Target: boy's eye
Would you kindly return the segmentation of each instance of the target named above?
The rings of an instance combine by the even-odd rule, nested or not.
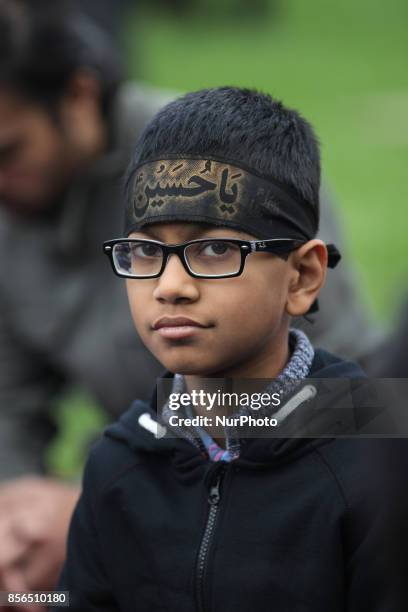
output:
[[[154,244],[144,243],[137,244],[132,244],[131,247],[132,256],[140,258],[161,257],[162,252],[160,247]]]
[[[239,244],[225,240],[207,240],[209,241],[193,243],[186,249],[188,263],[193,272],[204,275],[215,275],[236,274],[240,268],[241,262],[241,252]]]
[[[215,242],[210,242],[202,244],[200,251],[200,255],[211,256],[209,257],[220,256],[225,255],[232,251],[235,245],[219,241],[220,242],[214,241]]]

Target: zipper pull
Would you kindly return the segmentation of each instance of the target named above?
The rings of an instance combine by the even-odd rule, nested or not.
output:
[[[210,491],[208,498],[208,501],[211,506],[217,506],[220,500],[220,485],[222,477],[222,472],[219,472],[217,479],[213,486],[211,486]]]

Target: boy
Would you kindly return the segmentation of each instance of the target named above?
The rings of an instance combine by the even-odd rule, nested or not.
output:
[[[355,381],[364,374],[357,367],[313,347],[303,332],[290,330],[290,319],[316,309],[316,300],[329,264],[334,267],[340,255],[314,236],[318,230],[320,165],[317,141],[310,125],[292,110],[258,92],[234,88],[221,88],[188,94],[159,111],[140,139],[128,174],[125,237],[104,243],[115,272],[126,278],[129,302],[136,329],[148,348],[167,370],[149,406],[138,400],[92,451],[84,476],[84,490],[71,524],[67,559],[59,588],[70,591],[71,609],[151,612],[158,610],[317,612],[399,610],[384,518],[384,491],[378,487],[382,466],[376,440],[335,439],[332,434],[350,433],[344,401],[312,379],[351,379],[353,403],[366,404],[364,386]],[[255,411],[237,401],[232,412],[234,417],[257,417],[255,428],[241,427],[239,419],[220,428],[209,416],[211,389],[241,388],[244,378],[273,399]],[[194,402],[202,390],[205,400]],[[217,415],[229,414],[221,407]]]

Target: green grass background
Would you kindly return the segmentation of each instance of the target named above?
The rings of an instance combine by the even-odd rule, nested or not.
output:
[[[341,0],[279,0],[276,12],[271,0],[264,13],[236,11],[237,2],[233,0],[195,0],[187,15],[182,11],[168,12],[146,1],[126,23],[125,36],[130,74],[157,86],[183,91],[222,85],[250,86],[269,92],[298,110],[313,123],[321,141],[324,173],[337,197],[345,231],[346,245],[356,267],[362,287],[379,320],[389,325],[407,287],[407,270],[408,132],[408,35],[408,3],[404,0]],[[65,399],[60,408],[62,436],[50,450],[50,465],[59,474],[71,474],[79,469],[81,454],[91,433],[102,426],[103,418],[90,398],[76,395]]]

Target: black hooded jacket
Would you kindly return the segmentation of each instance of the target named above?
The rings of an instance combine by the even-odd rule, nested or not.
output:
[[[115,425],[109,427],[94,448],[86,466],[83,493],[75,511],[70,529],[67,559],[58,588],[70,591],[70,611],[181,612],[407,612],[408,603],[402,601],[401,559],[394,527],[402,499],[389,472],[406,454],[405,441],[347,437],[286,437],[246,439],[239,459],[229,462],[209,462],[188,440],[167,437],[157,438],[138,423],[142,413],[156,420],[153,407],[137,400]],[[364,405],[372,405],[358,367],[317,350],[310,377],[322,379],[348,378],[351,382],[353,402],[358,395],[359,417],[364,421]],[[333,435],[341,420],[329,392],[322,405],[326,416],[333,413],[333,419],[323,419],[325,429]],[[308,402],[307,411],[302,404],[294,411],[299,425],[299,413],[308,428],[315,407]]]

